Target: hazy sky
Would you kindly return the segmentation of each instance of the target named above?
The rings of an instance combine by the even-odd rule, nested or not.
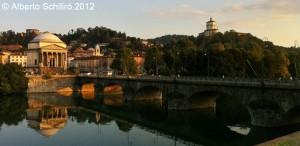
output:
[[[197,35],[205,30],[205,22],[208,21],[209,17],[213,17],[218,23],[221,32],[232,29],[241,32],[249,32],[261,38],[267,37],[271,41],[279,45],[290,46],[294,45],[295,40],[300,40],[300,8],[300,0],[50,0],[46,1],[40,0],[0,0],[0,5],[6,2],[11,6],[13,2],[24,4],[30,4],[34,3],[42,5],[44,2],[49,3],[56,3],[95,2],[95,11],[46,11],[42,10],[36,11],[4,10],[0,8],[0,31],[4,31],[10,29],[17,31],[24,31],[28,28],[37,28],[43,31],[48,31],[58,33],[67,33],[70,29],[80,27],[86,28],[97,26],[103,26],[127,33],[127,35],[145,38],[152,38],[167,34],[174,34]]]

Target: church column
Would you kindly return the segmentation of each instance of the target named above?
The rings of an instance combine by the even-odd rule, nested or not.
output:
[[[58,53],[56,51],[55,56],[55,67],[58,67]]]
[[[53,52],[51,52],[51,57],[50,66],[53,67],[54,67],[54,62],[53,57],[53,55],[54,57]]]
[[[62,53],[62,67],[65,68],[65,55],[66,57],[65,53]]]
[[[57,64],[56,62],[57,66],[55,67],[59,67],[59,53],[57,51],[56,56]]]
[[[46,67],[49,67],[49,61],[48,52],[46,52]]]
[[[55,55],[53,51],[52,54],[52,67],[55,67]]]
[[[63,53],[61,53],[61,65],[62,69],[64,66],[63,57]]]
[[[59,52],[58,55],[58,59],[59,63],[58,61],[58,67],[61,67],[61,52]]]
[[[66,51],[65,55],[66,53],[65,58],[66,56],[65,60],[66,62],[65,67],[67,70],[67,64],[68,66],[67,62],[68,58],[67,53]]]
[[[60,67],[63,68],[64,67],[64,63],[63,54],[61,51],[60,56],[60,63],[61,61]]]
[[[55,62],[56,64],[55,60],[56,62],[55,58],[55,54],[56,53],[52,52],[52,67],[55,67]]]
[[[44,67],[44,53],[45,52],[41,51],[41,58],[39,59],[41,59],[39,63],[39,66],[42,65],[41,67]]]
[[[49,52],[49,67],[53,66],[52,65],[52,54],[53,53]]]

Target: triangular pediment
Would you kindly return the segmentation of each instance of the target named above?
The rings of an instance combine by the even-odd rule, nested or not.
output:
[[[45,50],[66,50],[66,48],[64,48],[58,45],[54,44],[51,45],[45,46],[44,46],[40,49]]]

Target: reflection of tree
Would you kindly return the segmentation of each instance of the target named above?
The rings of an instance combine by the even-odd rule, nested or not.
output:
[[[138,112],[141,116],[143,118],[146,120],[153,121],[157,122],[162,121],[167,118],[166,112],[163,110],[161,102],[156,100],[152,100],[154,101],[135,101],[134,104],[135,107]]]
[[[90,111],[82,109],[70,109],[68,112],[69,116],[73,118],[71,119],[75,119],[75,121],[79,123],[83,123],[87,121],[89,122],[87,123],[93,123],[98,124],[98,123],[102,124],[106,124],[111,122],[112,120],[112,119],[106,116],[104,116],[100,114],[100,119],[101,120],[97,119],[97,113],[95,112]]]
[[[27,102],[27,97],[23,96],[19,97],[13,97],[6,96],[4,97],[0,97],[0,126],[1,128],[2,124],[12,125],[16,125],[25,118],[26,114]]]
[[[241,98],[223,95],[217,100],[216,112],[218,119],[222,120],[223,122],[236,123],[248,123],[250,120],[250,116],[245,106],[245,105],[242,104]]]
[[[130,123],[125,121],[117,121],[119,120],[115,121],[119,129],[120,130],[124,132],[129,132],[133,126],[134,125]]]

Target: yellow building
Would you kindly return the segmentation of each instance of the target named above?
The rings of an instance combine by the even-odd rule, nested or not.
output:
[[[49,73],[63,73],[66,71],[67,67],[67,53],[66,44],[62,41],[56,36],[48,32],[45,32],[40,34],[33,39],[28,45],[27,58],[28,58],[27,63],[27,71],[40,74]]]
[[[5,52],[7,51],[3,52],[5,51],[1,52],[0,53],[0,64],[5,64],[9,63],[9,57],[11,53],[9,52]]]

